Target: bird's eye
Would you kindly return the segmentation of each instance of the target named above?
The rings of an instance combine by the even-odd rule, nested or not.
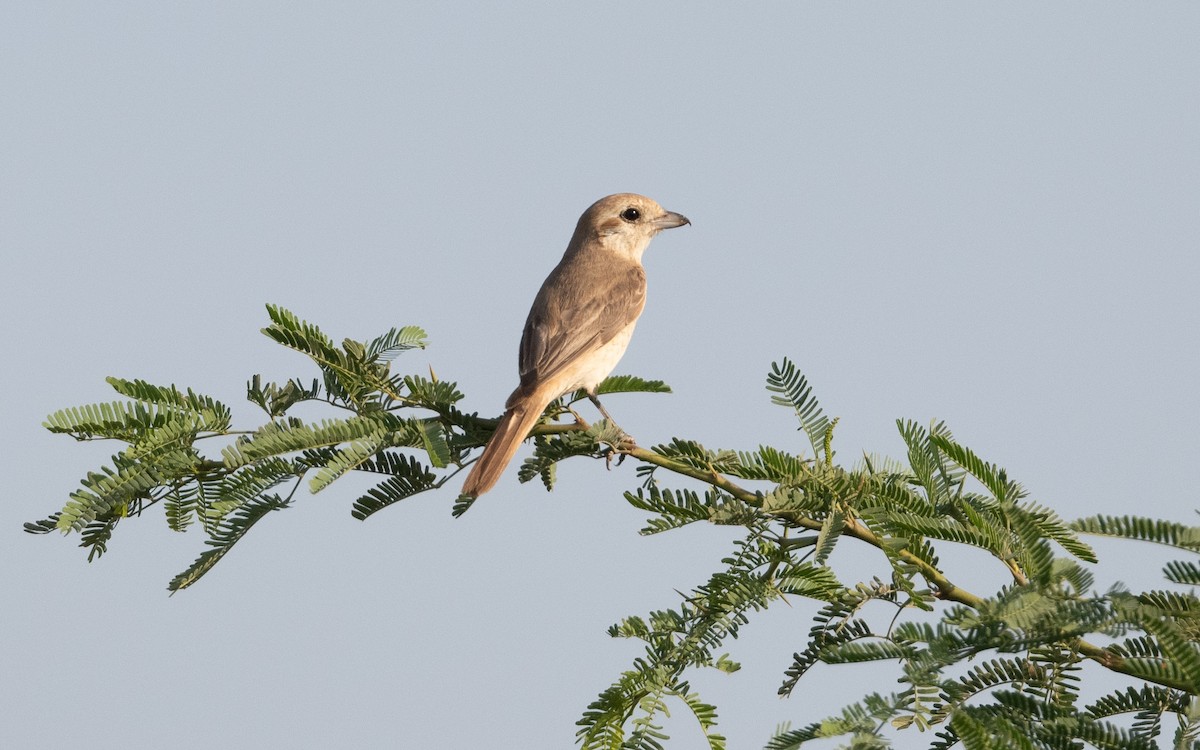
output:
[[[630,207],[620,213],[620,218],[628,222],[635,222],[640,218],[641,214],[636,208]]]

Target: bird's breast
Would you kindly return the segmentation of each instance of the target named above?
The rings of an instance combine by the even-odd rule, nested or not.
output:
[[[561,390],[564,393],[583,388],[590,391],[613,371],[629,345],[636,324],[636,320],[617,332],[614,337],[590,354],[581,357],[569,368],[570,372],[563,375],[567,385]]]

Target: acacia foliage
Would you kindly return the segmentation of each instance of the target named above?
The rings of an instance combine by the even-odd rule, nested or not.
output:
[[[680,437],[649,449],[632,446],[612,424],[579,422],[570,407],[586,394],[572,393],[551,404],[533,435],[534,451],[518,475],[553,488],[557,463],[572,458],[626,456],[638,461],[638,484],[624,499],[649,515],[642,535],[674,532],[698,522],[744,529],[717,571],[668,607],[613,624],[610,636],[644,641],[644,653],[586,708],[577,726],[583,748],[662,748],[667,740],[661,721],[672,703],[687,707],[713,750],[725,748],[714,707],[700,699],[687,680],[704,667],[734,674],[740,666],[722,650],[762,611],[781,602],[813,601],[811,627],[781,671],[779,694],[788,697],[815,666],[873,662],[894,672],[896,690],[869,693],[830,718],[801,717],[798,728],[780,727],[765,747],[786,750],[836,736],[851,748],[883,748],[919,732],[929,748],[1113,748],[1200,747],[1200,568],[1200,528],[1170,521],[1130,516],[1066,520],[1036,501],[1005,470],[958,442],[944,423],[896,422],[907,451],[903,461],[867,457],[850,467],[835,461],[834,431],[801,371],[787,358],[771,366],[766,385],[773,402],[791,410],[811,450],[800,453],[764,445],[751,450],[715,450]],[[440,489],[471,461],[497,422],[456,408],[463,396],[451,381],[391,373],[392,359],[427,343],[417,327],[394,328],[370,341],[334,340],[287,310],[270,305],[266,336],[311,358],[320,377],[266,384],[256,375],[247,383],[247,397],[267,418],[256,430],[234,430],[230,407],[192,390],[109,377],[108,381],[124,400],[64,409],[47,417],[45,428],[83,440],[110,440],[121,446],[108,464],[87,474],[59,512],[25,526],[30,533],[77,533],[90,561],[103,555],[119,524],[160,504],[171,530],[202,529],[207,548],[167,586],[173,593],[194,584],[259,522],[295,503],[301,486],[318,493],[352,471],[376,475],[380,483],[351,503],[351,514],[361,520],[417,494]],[[1098,592],[1089,566],[1097,562],[1089,534],[1167,545],[1182,554],[1163,568],[1163,588],[1136,593],[1119,586]],[[1008,578],[997,591],[972,592],[969,571],[943,570],[938,553],[948,543],[988,552]],[[870,581],[845,581],[829,563],[839,543],[874,551],[881,569]],[[618,375],[601,384],[600,393],[670,391],[663,382]],[[1110,673],[1097,700],[1081,699],[1081,666],[1089,660]],[[304,402],[324,403],[332,415],[313,423],[288,414]],[[459,495],[450,506],[456,516],[468,511],[472,498]],[[223,438],[218,452],[203,453],[197,444]]]

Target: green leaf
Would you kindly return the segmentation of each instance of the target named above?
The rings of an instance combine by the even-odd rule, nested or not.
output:
[[[397,454],[384,453],[377,456],[373,467],[365,463],[361,468],[388,473],[392,476],[353,502],[352,517],[362,520],[390,505],[419,493],[435,487],[436,477],[430,470],[414,457]]]
[[[819,611],[814,620],[814,624],[808,633],[808,645],[803,651],[793,654],[793,662],[785,671],[785,679],[778,691],[779,696],[790,695],[802,677],[820,661],[825,651],[853,641],[878,637],[864,620],[850,617],[853,611],[850,596],[841,596],[833,599]]]
[[[1083,533],[1152,542],[1179,548],[1194,552],[1200,552],[1200,527],[1191,527],[1169,521],[1133,516],[1110,516],[1098,515],[1078,520],[1069,525],[1073,529]]]
[[[855,703],[843,709],[840,716],[832,716],[798,730],[791,730],[785,724],[766,745],[766,750],[794,750],[804,743],[812,740],[850,735],[849,744],[842,746],[854,750],[883,750],[889,746],[885,738],[877,734],[879,721],[862,703]]]
[[[1071,722],[1066,720],[1047,727],[1048,731],[1041,733],[1049,740],[1054,739],[1077,738],[1101,750],[1159,750],[1159,745],[1146,737],[1106,722],[1090,721]],[[1065,746],[1060,741],[1059,746]]]
[[[983,460],[970,449],[955,442],[947,434],[930,434],[930,441],[958,465],[965,469],[990,491],[997,501],[1016,501],[1025,494],[1020,485],[1007,479],[1005,470]]]
[[[823,565],[832,551],[845,525],[846,516],[840,509],[834,508],[825,519],[818,535],[814,553],[814,561],[819,565]]]
[[[200,414],[181,412],[173,418],[161,425],[133,439],[131,446],[123,453],[130,458],[154,461],[158,455],[165,455],[180,451],[188,453],[194,452],[193,445],[200,433],[213,430],[214,426],[210,419],[211,414]],[[227,424],[218,428],[222,430],[228,428]]]
[[[973,667],[956,682],[948,682],[945,686],[945,692],[948,703],[941,709],[941,713],[948,713],[956,707],[984,692],[1002,685],[1016,684],[1045,680],[1045,670],[1028,660],[1022,659],[1003,658],[985,661]]]
[[[624,493],[625,500],[635,508],[657,514],[658,518],[648,519],[647,525],[638,532],[643,535],[650,535],[677,528],[699,521],[707,521],[709,517],[709,508],[701,500],[699,494],[691,490],[675,491],[655,484],[643,489]]]
[[[352,441],[334,455],[316,474],[310,481],[309,488],[313,494],[320,492],[349,471],[356,468],[381,450],[386,444],[387,432],[380,430],[361,439]]]
[[[553,469],[556,464],[568,458],[576,456],[592,456],[597,454],[597,446],[592,435],[582,432],[568,432],[560,434],[539,436],[535,438],[533,455],[523,461],[518,470],[518,480],[523,483],[530,481],[535,477],[541,477],[548,491],[552,488],[555,475]]]
[[[652,380],[644,379],[631,375],[611,375],[597,385],[596,390],[597,395],[621,393],[672,393],[671,388],[661,380]]]
[[[1186,683],[1191,686],[1191,693],[1200,694],[1200,653],[1194,640],[1190,639],[1173,619],[1137,612],[1126,612],[1138,620],[1141,627],[1154,636],[1163,654],[1171,663],[1162,666],[1163,670],[1177,671]]]
[[[1036,504],[1023,503],[1019,506],[1021,511],[1030,521],[1038,534],[1056,542],[1069,553],[1082,560],[1093,563],[1098,562],[1095,552],[1091,547],[1078,538],[1070,526],[1060,519],[1054,511]]]
[[[175,592],[191,586],[216,565],[251,528],[269,512],[287,507],[288,503],[275,495],[263,495],[249,501],[230,516],[222,520],[212,537],[206,542],[211,548],[200,555],[191,566],[174,578],[168,585],[168,591]]]
[[[698,442],[674,438],[669,444],[656,445],[652,449],[655,453],[674,460],[696,469],[721,473],[735,473],[739,465],[738,457],[735,452],[726,450],[717,452],[709,450]]]
[[[148,404],[141,402],[109,402],[79,406],[60,410],[48,416],[43,425],[49,432],[71,434],[78,439],[99,438],[110,438],[131,442],[150,431],[162,426],[175,419],[178,410],[158,404]]]
[[[416,348],[425,349],[427,344],[426,339],[428,334],[418,326],[406,326],[402,328],[392,328],[386,333],[372,340],[366,347],[365,356],[372,361],[390,361],[403,352]]]
[[[1157,686],[1145,685],[1139,689],[1132,687],[1103,696],[1087,707],[1087,715],[1091,718],[1102,718],[1128,713],[1136,714],[1133,729],[1136,734],[1147,739],[1157,737],[1161,732],[1161,720],[1164,713],[1172,712],[1184,715],[1188,710],[1189,697],[1184,693]]]
[[[173,385],[165,387],[152,385],[143,380],[137,379],[131,381],[115,377],[109,377],[105,379],[118,393],[141,401],[177,407],[201,415],[213,415],[205,421],[212,426],[206,428],[216,431],[228,429],[231,417],[231,413],[229,407],[210,397],[194,392],[189,388],[186,393],[181,392]]]
[[[210,487],[205,493],[213,497],[204,511],[205,527],[211,529],[229,514],[254,500],[286,480],[299,477],[304,472],[286,460],[274,457],[260,460],[223,476],[216,483],[202,483],[200,488]]]
[[[81,533],[81,541],[79,546],[89,550],[88,561],[91,562],[104,554],[107,550],[107,545],[117,524],[121,517],[115,515],[103,519],[90,522]]]
[[[261,376],[255,374],[247,384],[247,399],[261,408],[273,419],[283,416],[287,410],[297,403],[321,398],[322,392],[320,381],[313,379],[311,386],[306,386],[297,379],[289,380],[282,386],[272,382],[263,387]]]
[[[317,361],[331,364],[339,362],[341,357],[332,339],[322,332],[318,326],[307,323],[285,308],[269,304],[266,307],[272,324],[261,331],[279,343],[307,354]]]
[[[44,519],[34,522],[24,522],[23,527],[25,532],[39,535],[48,533],[52,531],[59,530],[58,524],[58,520],[61,514],[55,513]]]
[[[129,505],[137,499],[149,498],[151,490],[161,485],[167,477],[185,473],[194,462],[194,455],[184,451],[156,455],[153,464],[133,459],[123,454],[112,456],[113,468],[103,466],[99,472],[90,472],[81,482],[83,488],[72,493],[70,501],[64,506],[58,519],[58,529],[81,531],[93,521],[112,514],[124,515]]]
[[[779,592],[821,601],[839,601],[846,597],[846,589],[832,570],[823,565],[806,562],[782,566],[776,577],[775,586],[779,588]]]
[[[1200,585],[1200,564],[1189,561],[1171,561],[1164,568],[1164,574],[1167,579],[1177,584],[1197,586]]]
[[[164,498],[164,511],[168,526],[172,531],[183,532],[195,519],[199,506],[200,484],[196,482],[191,482],[173,486]]]
[[[448,412],[456,403],[464,398],[454,382],[431,380],[415,375],[404,376],[402,381],[409,392],[408,398],[411,402],[437,412]]]
[[[389,402],[398,394],[390,394],[391,384],[387,377],[388,365],[385,361],[368,358],[367,347],[351,339],[344,339],[342,350],[335,346],[332,340],[316,326],[299,319],[289,311],[269,304],[267,308],[273,324],[261,330],[264,334],[283,345],[308,355],[322,370],[326,392],[336,401],[362,411],[381,409],[385,400]]]
[[[966,750],[1016,750],[995,743],[995,729],[976,718],[970,708],[965,707],[955,711],[950,720],[950,727],[959,738]]]
[[[870,504],[863,504],[861,512],[878,515],[879,511],[904,513],[927,518],[940,518],[946,515],[915,489],[911,476],[899,475],[872,475],[870,485]]]
[[[827,493],[805,492],[802,488],[783,486],[770,491],[762,495],[762,509],[765,513],[782,515],[787,514],[814,515],[827,512],[831,501]]]
[[[452,507],[452,516],[456,518],[460,517],[466,513],[474,503],[477,498],[464,494],[460,494],[456,499]]]
[[[714,732],[717,722],[716,706],[701,701],[698,695],[694,693],[683,691],[676,694],[690,710],[693,716],[698,722],[711,750],[726,750],[726,740],[723,736]]]
[[[811,460],[806,460],[792,454],[784,452],[770,446],[759,446],[756,452],[737,452],[737,465],[732,467],[730,473],[734,476],[746,479],[768,480],[783,484],[792,484],[811,474]]]
[[[306,424],[294,419],[269,422],[249,437],[244,437],[222,451],[225,465],[230,468],[236,468],[263,458],[272,457],[314,448],[333,446],[369,438],[378,434],[382,428],[401,425],[388,425],[375,418],[367,417],[352,417],[345,419],[327,419],[315,424]]]
[[[950,462],[930,439],[931,432],[948,437],[950,433],[943,423],[936,423],[930,432],[917,423],[909,420],[897,420],[897,427],[908,448],[908,459],[916,484],[925,489],[930,507],[936,508],[951,501],[961,484],[966,472],[960,467]]]
[[[809,438],[815,455],[827,461],[832,457],[825,454],[824,446],[831,424],[823,414],[818,402],[812,395],[812,389],[806,378],[789,359],[785,358],[779,363],[772,363],[767,379],[767,391],[783,395],[771,396],[772,403],[793,408],[803,430]]]
[[[451,455],[445,432],[441,424],[431,420],[423,420],[413,423],[419,431],[424,448],[429,456],[431,464],[437,468],[444,468],[451,462]]]

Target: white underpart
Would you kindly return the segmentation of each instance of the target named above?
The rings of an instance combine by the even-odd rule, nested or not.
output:
[[[563,373],[563,379],[566,385],[561,389],[562,394],[582,388],[591,391],[612,372],[628,347],[636,324],[636,320],[614,335],[612,339],[597,350],[594,355],[581,357]]]

